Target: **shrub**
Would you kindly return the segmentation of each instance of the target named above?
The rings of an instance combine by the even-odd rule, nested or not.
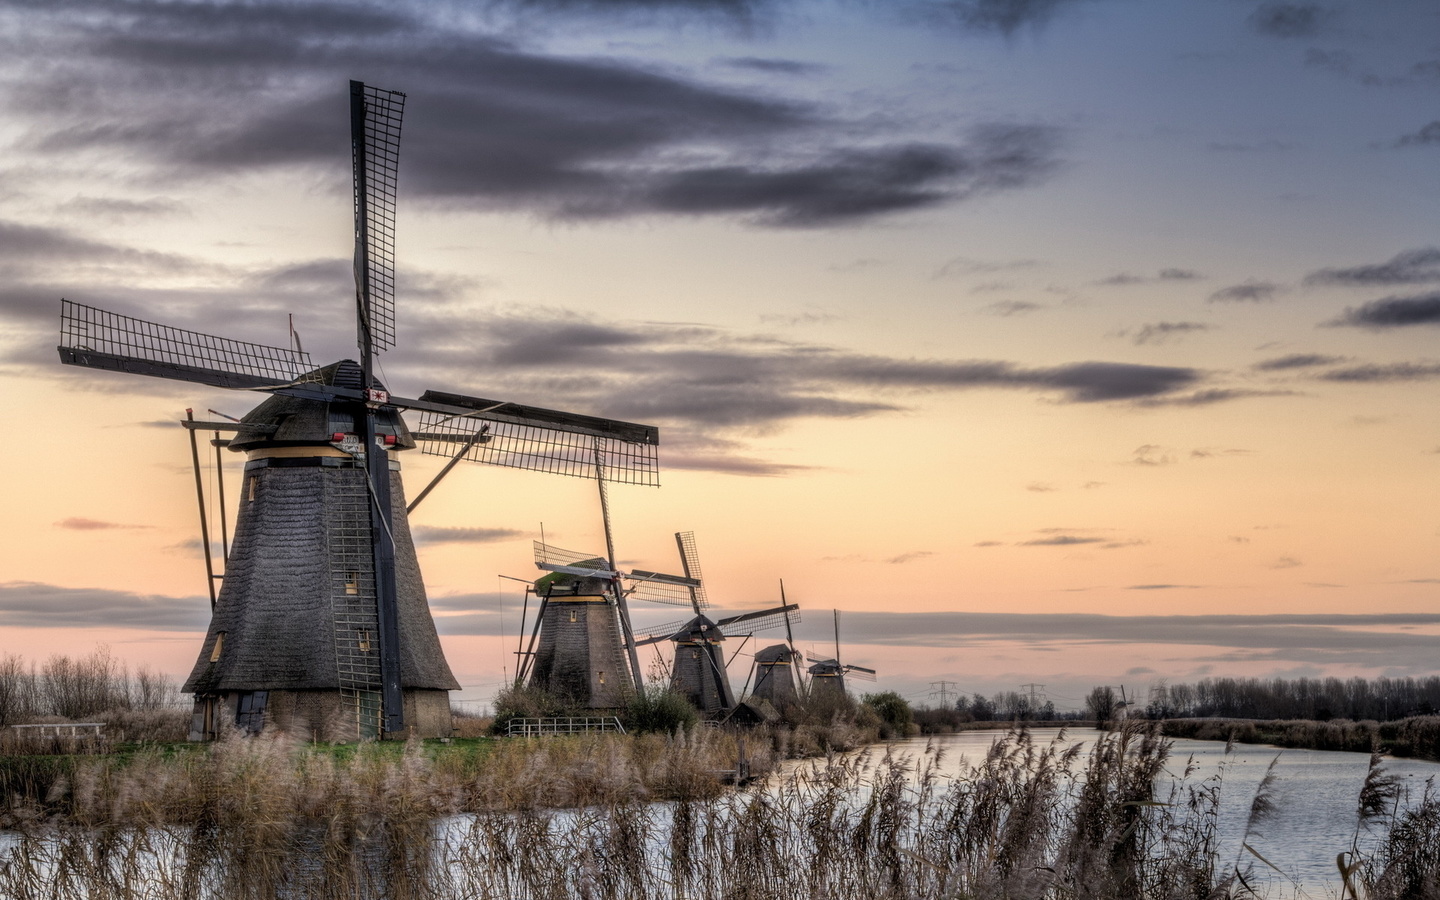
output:
[[[875,713],[879,721],[879,731],[881,739],[888,739],[907,736],[915,730],[913,710],[908,702],[896,692],[888,691],[874,694],[866,694],[862,700],[862,705]]]

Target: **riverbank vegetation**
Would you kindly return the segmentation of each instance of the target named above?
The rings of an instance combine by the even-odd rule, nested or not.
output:
[[[1249,744],[1268,744],[1289,748],[1348,751],[1365,753],[1378,752],[1395,756],[1440,761],[1440,716],[1419,716],[1389,722],[1332,720],[1325,722],[1294,720],[1206,719],[1171,719],[1163,721],[1163,729],[1166,736],[1192,739],[1232,741]]]
[[[943,777],[934,746],[913,760],[879,748],[792,764],[782,774],[740,790],[723,790],[703,775],[731,751],[716,730],[625,738],[614,735],[489,743],[482,763],[467,768],[412,741],[394,758],[384,744],[361,747],[348,756],[318,753],[277,738],[226,739],[174,765],[161,754],[139,753],[124,766],[100,756],[37,804],[9,808],[9,842],[0,849],[0,897],[103,897],[124,900],[183,897],[437,900],[450,897],[615,900],[718,898],[781,900],[822,897],[963,898],[1219,900],[1251,895],[1261,863],[1250,854],[1222,853],[1218,833],[1220,775],[1193,783],[1164,775],[1170,747],[1153,722],[1099,735],[1087,753],[1066,737],[1038,743],[1024,730],[1013,731],[957,777]],[[1336,849],[1354,892],[1371,900],[1433,897],[1440,882],[1440,801],[1429,792],[1404,806],[1377,757],[1357,806],[1356,832],[1372,839]],[[1252,801],[1245,836],[1260,828],[1275,799],[1266,783]]]

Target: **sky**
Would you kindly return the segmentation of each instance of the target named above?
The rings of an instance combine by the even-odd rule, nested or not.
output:
[[[208,607],[184,409],[243,415],[255,396],[59,365],[56,352],[61,297],[180,327],[283,347],[294,329],[317,362],[354,356],[347,88],[349,78],[407,93],[399,182],[397,346],[382,358],[383,378],[400,395],[446,390],[659,425],[662,486],[610,490],[620,565],[675,572],[674,531],[695,531],[710,600],[724,612],[799,602],[799,645],[830,656],[837,608],[843,661],[877,668],[879,687],[930,703],[935,682],[985,695],[1037,683],[1063,709],[1100,683],[1131,688],[1220,676],[1421,676],[1440,672],[1440,353],[1440,7],[1431,0],[497,0],[457,3],[164,0],[0,0],[0,374],[12,427],[0,538],[0,651],[34,660],[106,646],[123,661],[184,677],[200,648]],[[411,517],[437,626],[466,702],[483,703],[511,675],[533,539],[591,553],[605,545],[595,487],[583,480],[474,465],[457,468]],[[442,462],[414,452],[403,463],[412,496]],[[737,686],[768,633],[730,646]],[[216,464],[207,456],[203,474],[218,535]],[[644,607],[640,623],[677,619],[674,608]],[[224,460],[232,514],[239,460]]]

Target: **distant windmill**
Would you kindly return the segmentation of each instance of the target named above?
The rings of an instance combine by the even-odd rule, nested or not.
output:
[[[272,394],[239,422],[190,422],[189,427],[235,432],[228,449],[248,453],[233,545],[204,645],[184,689],[197,697],[191,739],[211,738],[230,723],[255,731],[267,724],[331,741],[390,734],[446,735],[451,730],[447,691],[458,688],[440,649],[411,540],[396,452],[416,447],[451,459],[410,509],[460,460],[636,484],[657,485],[657,428],[429,390],[418,399],[395,398],[374,376],[375,352],[395,345],[394,256],[396,176],[404,94],[349,83],[355,214],[356,315],[360,358],[316,368],[303,350],[265,346],[174,328],[62,300],[62,363]],[[412,436],[401,417],[402,410],[420,411],[422,431]]]
[[[798,620],[798,606],[782,604],[778,607],[729,617],[713,621],[701,612],[709,605],[705,596],[698,555],[693,533],[686,532],[675,535],[686,577],[695,580],[690,592],[694,617],[690,620],[650,629],[650,636],[636,642],[638,647],[670,639],[675,644],[671,678],[671,687],[686,696],[697,709],[709,717],[736,706],[721,644],[726,638],[726,631],[750,634],[787,624],[792,614]]]
[[[537,580],[533,589],[541,601],[516,680],[594,709],[621,706],[642,682],[628,612],[628,598],[670,605],[691,605],[698,579],[639,570],[621,573],[602,555],[565,550],[537,541],[535,545],[535,566],[549,573]]]
[[[796,650],[791,628],[792,620],[787,613],[784,618],[787,641],[765,647],[754,654],[753,685],[749,693],[753,698],[766,700],[778,710],[799,703],[802,695],[799,670],[804,657]],[[786,602],[782,580],[781,585],[782,605]]]
[[[853,665],[848,665],[840,663],[839,610],[834,610],[835,641],[836,656],[831,659],[823,659],[810,656],[806,656],[812,664],[809,668],[811,698],[834,696],[842,697],[846,695],[845,676],[852,675],[858,680],[875,681],[877,674],[874,669]]]

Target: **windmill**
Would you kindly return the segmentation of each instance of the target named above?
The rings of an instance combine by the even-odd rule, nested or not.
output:
[[[517,683],[527,683],[573,702],[596,708],[613,708],[622,704],[642,681],[628,610],[629,598],[670,605],[690,605],[699,579],[640,570],[625,573],[615,568],[610,557],[567,550],[538,541],[534,545],[536,567],[549,573],[537,580],[533,588],[541,602],[517,676]]]
[[[710,606],[704,592],[698,554],[692,532],[675,534],[686,578],[693,580],[689,592],[694,618],[652,629],[649,636],[635,642],[638,647],[670,639],[675,644],[671,678],[672,687],[687,697],[694,706],[706,715],[714,715],[735,706],[735,697],[729,682],[724,654],[720,645],[726,638],[726,628],[734,634],[743,630],[748,634],[787,624],[793,614],[798,619],[797,606],[784,604],[778,607],[712,620],[701,611]],[[732,627],[744,624],[744,629]]]
[[[835,658],[823,659],[807,655],[808,661],[812,663],[808,670],[810,677],[810,696],[812,700],[824,697],[846,697],[845,676],[852,675],[858,680],[875,681],[877,674],[874,669],[853,665],[841,664],[840,659],[839,620],[839,610],[834,610],[835,641]]]
[[[802,695],[798,668],[804,657],[796,650],[791,628],[792,620],[788,613],[783,617],[787,641],[765,647],[754,654],[754,668],[752,674],[754,685],[750,692],[751,697],[765,700],[778,710],[798,704]],[[781,600],[785,603],[784,585],[781,581]]]
[[[227,447],[247,455],[233,545],[204,644],[184,689],[196,696],[191,738],[212,737],[230,720],[253,731],[266,724],[332,741],[393,734],[444,735],[451,731],[447,691],[459,688],[444,659],[428,608],[408,525],[408,512],[461,460],[625,483],[657,485],[657,428],[439,391],[408,399],[392,396],[374,375],[375,352],[395,346],[395,204],[400,130],[405,94],[350,82],[352,160],[354,177],[356,311],[359,357],[316,368],[303,350],[264,346],[158,324],[62,300],[62,363],[272,394],[239,422],[191,422],[189,427],[235,433]],[[398,470],[398,452],[416,447],[450,461],[408,508]],[[411,434],[401,416],[406,409],[421,414],[421,432]]]

